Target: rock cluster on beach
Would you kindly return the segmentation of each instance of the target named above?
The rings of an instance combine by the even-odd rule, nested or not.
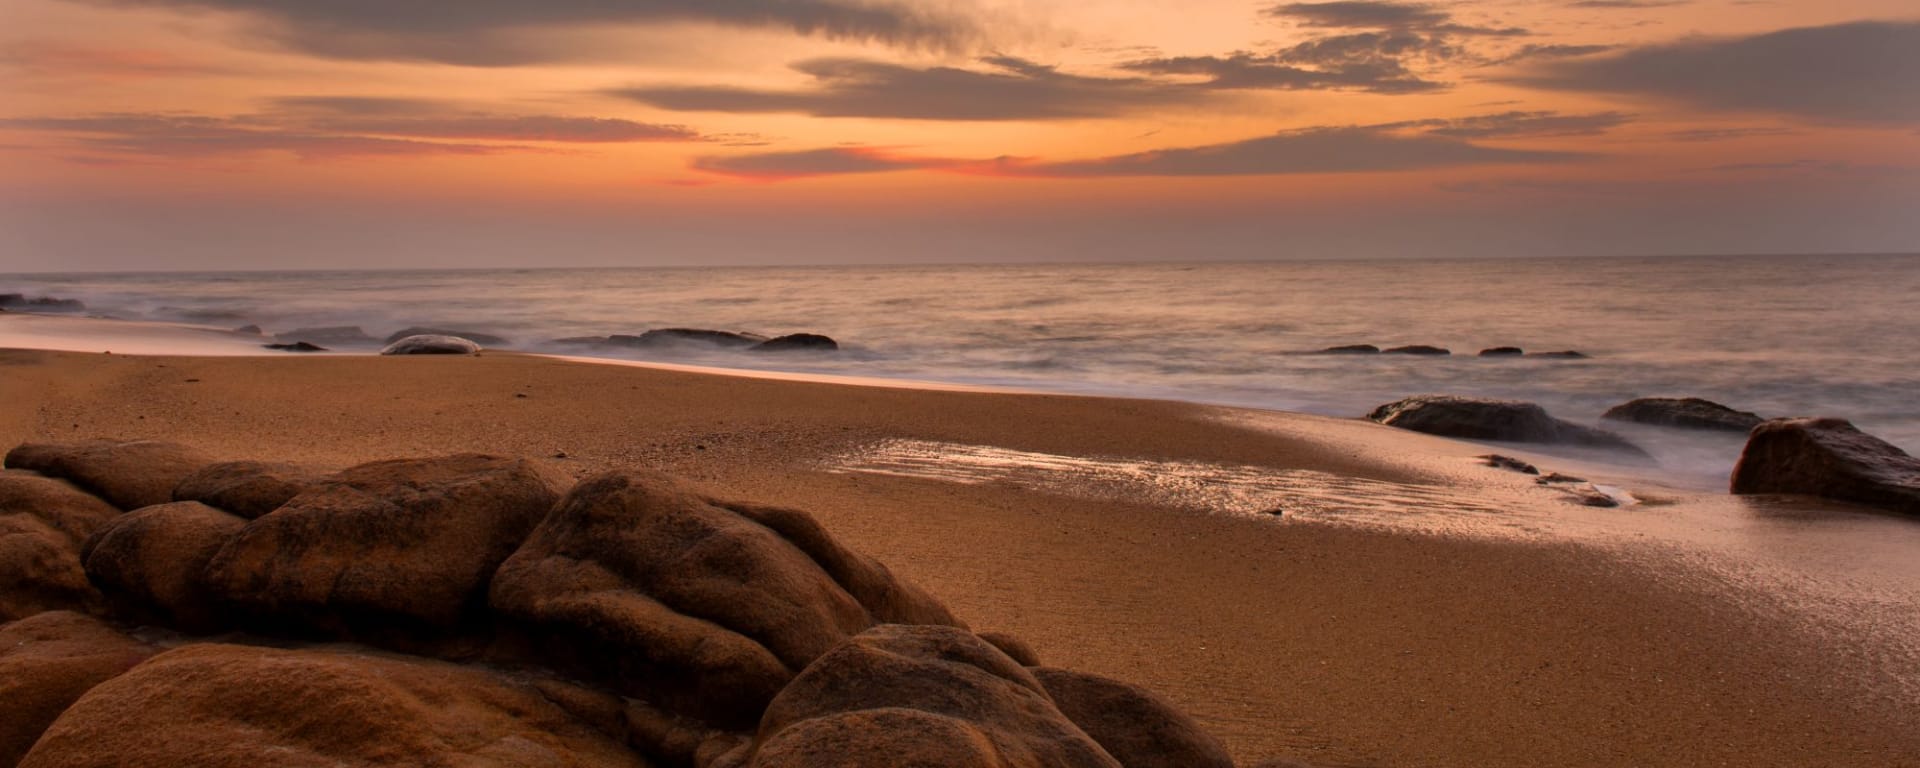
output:
[[[1330,355],[1352,355],[1393,354],[1424,356],[1452,356],[1452,350],[1432,345],[1408,345],[1384,348],[1371,344],[1346,344],[1321,349],[1316,353]],[[1573,350],[1528,353],[1519,347],[1501,346],[1480,350],[1478,357],[1519,357],[1565,359],[1586,359],[1589,355]]]
[[[222,462],[174,443],[99,441],[18,446],[0,471],[0,622],[0,766],[254,766],[258,765],[685,766],[728,768],[787,766],[1231,766],[1223,746],[1162,698],[1122,682],[1046,666],[1018,639],[971,630],[934,597],[837,541],[805,511],[719,500],[667,476],[641,471],[607,473],[574,483],[537,461],[474,454],[374,462],[335,472],[258,461]]]
[[[491,334],[431,327],[411,327],[394,332],[381,341],[357,326],[334,326],[295,329],[274,334],[267,348],[288,351],[323,351],[335,347],[369,347],[384,344],[382,354],[469,354],[482,348],[506,347],[511,343],[508,339]],[[621,334],[554,339],[549,344],[565,347],[587,347],[599,349],[645,349],[660,350],[714,348],[757,352],[834,351],[839,349],[839,342],[827,336],[813,333],[796,333],[771,337],[753,333],[693,328],[658,328],[633,335]],[[259,326],[248,326],[235,332],[260,334]]]

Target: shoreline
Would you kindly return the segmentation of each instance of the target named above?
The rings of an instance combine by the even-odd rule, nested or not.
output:
[[[1796,503],[1757,503],[1663,488],[1638,507],[1596,511],[1559,501],[1519,475],[1477,465],[1481,447],[1357,421],[1151,400],[847,385],[493,353],[477,358],[383,358],[363,355],[190,357],[4,350],[0,357],[0,438],[8,442],[102,437],[175,439],[221,457],[288,460],[333,467],[377,459],[473,450],[540,457],[576,478],[611,467],[650,466],[687,478],[729,498],[808,509],[839,537],[941,597],[977,629],[1008,631],[1030,640],[1048,662],[1130,679],[1168,696],[1210,728],[1244,764],[1277,757],[1324,765],[1919,765],[1920,737],[1911,708],[1920,576],[1902,562],[1920,541],[1912,522]],[[1168,468],[1245,467],[1277,482],[1283,515],[1219,513],[1123,484]],[[969,481],[846,470],[848,462],[891,441],[992,448],[1011,471]],[[1820,573],[1831,595],[1794,583],[1801,570]],[[1574,466],[1547,454],[1542,468]]]

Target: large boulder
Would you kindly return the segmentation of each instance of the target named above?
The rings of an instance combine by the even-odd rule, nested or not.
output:
[[[1026,668],[969,632],[951,627],[884,625],[870,630],[838,646],[806,668],[767,708],[753,743],[716,761],[713,768],[820,768],[882,766],[940,766],[950,768],[1119,768],[1123,765],[1062,713],[1042,685]]]
[[[823,335],[808,333],[798,333],[777,337],[763,341],[751,347],[748,351],[759,352],[806,351],[832,351],[840,349],[838,343],[833,339]]]
[[[647,764],[618,741],[578,720],[529,684],[485,670],[341,649],[286,650],[202,643],[164,653],[86,693],[52,724],[20,765],[24,768],[255,768],[259,766],[404,766],[638,768]]]
[[[258,518],[285,504],[319,479],[318,473],[296,465],[255,461],[232,461],[209,465],[182,480],[174,490],[173,497],[175,501],[197,501],[247,519]]]
[[[412,649],[463,634],[481,620],[489,577],[557,501],[565,480],[528,460],[466,454],[436,458],[382,461],[357,466],[325,478],[269,514],[247,523],[207,564],[205,584],[250,626],[269,631],[312,631]]]
[[[1029,669],[1064,715],[1088,734],[1126,768],[1233,768],[1233,762],[1224,745],[1183,712],[1150,691],[1112,679],[1054,668],[1037,667]]]
[[[0,626],[0,768],[13,768],[57,717],[91,688],[129,670],[155,653],[154,649],[89,616],[66,611],[54,611]]]
[[[380,351],[380,355],[391,356],[422,355],[471,355],[481,351],[481,345],[464,338],[444,335],[416,335],[400,339],[389,344]]]
[[[208,633],[224,628],[222,612],[202,583],[201,575],[208,561],[247,524],[244,519],[197,502],[179,502],[143,508],[115,518],[88,540],[81,552],[87,575],[125,617],[145,623],[155,623],[195,633]]]
[[[492,607],[548,648],[548,657],[571,660],[578,672],[677,713],[725,727],[747,727],[798,671],[843,640],[877,623],[958,624],[937,600],[894,577],[884,566],[840,546],[804,512],[717,502],[657,473],[609,473],[582,481],[493,576]]]
[[[1540,405],[1524,402],[1438,395],[1426,395],[1406,398],[1374,409],[1367,417],[1379,423],[1434,435],[1474,440],[1567,444],[1643,453],[1638,447],[1615,434],[1552,418]]]
[[[498,336],[482,333],[424,327],[410,327],[391,334],[384,340],[388,345],[413,336],[449,336],[467,340],[484,347],[497,347],[506,345],[508,340]]]
[[[85,577],[79,554],[82,543],[100,527],[121,513],[117,508],[67,482],[25,470],[0,470],[0,622],[28,617],[44,611],[67,608],[92,609],[99,606],[102,598]]]
[[[75,443],[22,444],[6,454],[5,467],[32,470],[48,476],[62,478],[125,511],[173,501],[174,490],[185,478],[214,462],[208,457],[188,447],[174,443],[148,440],[130,441],[95,440]]]
[[[1736,494],[1786,493],[1811,495],[1872,506],[1908,514],[1920,514],[1920,461],[1893,445],[1861,431],[1845,420],[1836,418],[1796,418],[1768,420],[1754,429],[1731,477],[1731,491]]]
[[[1602,418],[1643,424],[1745,433],[1762,423],[1763,419],[1754,413],[1736,410],[1714,402],[1698,398],[1638,398],[1613,407],[1603,413]]]

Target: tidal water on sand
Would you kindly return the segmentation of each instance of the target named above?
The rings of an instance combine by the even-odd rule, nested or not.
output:
[[[1837,415],[1912,451],[1920,445],[1920,334],[1920,256],[1804,256],[1629,259],[846,267],[100,274],[0,276],[0,292],[79,298],[97,315],[225,326],[260,325],[269,333],[314,326],[359,326],[375,338],[412,325],[494,334],[521,350],[758,369],[1025,387],[1062,392],[1153,397],[1350,416],[1408,394],[1444,393],[1529,399],[1566,418],[1591,422],[1608,406],[1636,396],[1700,396],[1766,415]],[[829,335],[844,346],[838,353],[757,354],[695,346],[666,349],[590,348],[553,343],[558,338],[638,333],[663,326]],[[1667,463],[1723,472],[1739,442],[1637,433]],[[1450,349],[1452,355],[1321,355],[1315,350],[1346,344],[1429,345]],[[1478,356],[1479,351],[1503,345],[1535,352],[1578,350],[1585,358]]]

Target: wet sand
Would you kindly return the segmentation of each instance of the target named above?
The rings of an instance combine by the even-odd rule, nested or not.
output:
[[[1655,489],[1643,509],[1599,510],[1575,506],[1522,476],[1474,464],[1486,447],[1428,438],[1367,423],[1151,401],[870,387],[728,376],[489,353],[478,358],[172,357],[0,351],[0,443],[97,437],[175,439],[216,455],[342,465],[382,458],[469,450],[546,457],[577,476],[628,466],[652,466],[701,482],[722,496],[807,508],[842,538],[939,594],[976,628],[1026,637],[1049,663],[1134,680],[1164,693],[1203,721],[1247,764],[1274,757],[1330,766],[1919,766],[1920,704],[1903,684],[1915,657],[1899,644],[1920,600],[1901,565],[1920,523],[1788,505],[1771,510]],[[1063,484],[1031,466],[988,477],[938,478],[860,466],[899,441],[1008,450],[1021,465],[1040,455],[1145,466],[1142,489],[1174,465],[1268,469],[1296,484],[1277,488],[1281,517],[1187,502],[1195,495],[1111,492],[1100,478]],[[1835,589],[1854,584],[1863,600],[1825,613],[1755,574],[1789,574],[1830,569]],[[1817,543],[1781,555],[1799,528]]]

